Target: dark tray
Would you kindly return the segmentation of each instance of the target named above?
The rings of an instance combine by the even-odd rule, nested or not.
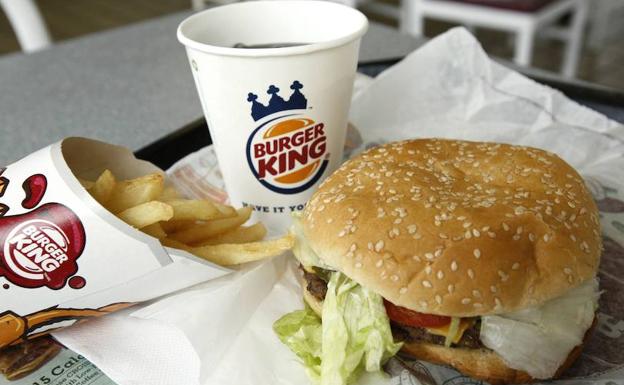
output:
[[[205,119],[201,118],[179,129],[136,151],[137,158],[150,161],[162,169],[167,169],[183,157],[212,143]],[[587,83],[583,84],[567,82],[558,79],[530,75],[531,79],[559,90],[574,100],[604,114],[612,119],[624,122],[624,93],[619,91],[592,85]],[[367,75],[375,76],[401,59],[393,59],[388,61],[360,64],[358,71]]]

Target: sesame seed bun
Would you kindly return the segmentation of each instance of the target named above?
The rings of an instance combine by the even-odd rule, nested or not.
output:
[[[371,149],[348,161],[323,183],[307,205],[303,215],[303,229],[310,246],[325,263],[395,304],[423,313],[462,317],[503,313],[541,304],[595,276],[602,247],[597,209],[582,179],[574,169],[554,154],[539,149],[502,144],[430,139],[421,139],[392,143]]]

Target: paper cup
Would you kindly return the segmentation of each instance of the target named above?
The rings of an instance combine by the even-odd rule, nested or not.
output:
[[[110,169],[119,179],[127,179],[162,171],[148,162],[137,160],[128,149],[82,138],[69,138],[34,153],[0,170],[0,290],[2,294],[2,305],[0,309],[0,348],[42,335],[85,318],[99,316],[203,282],[229,274],[231,270],[213,264],[183,251],[163,247],[157,239],[144,234],[123,222],[103,207],[82,187],[76,176],[93,181],[105,169]]]
[[[348,113],[357,63],[360,39],[368,27],[366,16],[354,9],[325,1],[252,1],[218,7],[193,15],[181,23],[178,29],[178,39],[185,45],[195,81],[214,144],[227,191],[233,204],[253,207],[255,216],[274,230],[281,230],[290,223],[290,213],[302,209],[310,196],[320,182],[340,165],[346,133]],[[272,45],[283,46],[278,48],[258,48]],[[241,44],[249,48],[232,48]]]

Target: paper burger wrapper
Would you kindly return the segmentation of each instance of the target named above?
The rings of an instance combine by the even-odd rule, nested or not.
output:
[[[144,234],[123,222],[95,201],[79,182],[78,177],[94,181],[104,169],[110,169],[118,179],[129,179],[162,171],[148,162],[137,160],[128,149],[83,138],[68,138],[34,153],[0,171],[0,348],[42,335],[89,317],[99,316],[209,280],[228,274],[230,270],[198,258],[184,251],[163,247],[157,239]]]

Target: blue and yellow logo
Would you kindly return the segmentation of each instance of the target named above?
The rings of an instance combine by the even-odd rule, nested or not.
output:
[[[260,122],[259,126],[255,128],[249,137],[246,148],[248,165],[256,178],[261,184],[272,191],[284,194],[294,194],[304,191],[314,185],[320,178],[326,169],[329,162],[329,155],[327,151],[327,139],[324,122],[316,122],[305,115],[307,100],[301,92],[303,85],[298,81],[294,81],[290,87],[294,91],[289,99],[285,100],[278,95],[279,88],[272,84],[267,91],[271,97],[267,106],[257,102],[257,94],[249,93],[247,100],[252,103],[251,115],[255,122]]]

